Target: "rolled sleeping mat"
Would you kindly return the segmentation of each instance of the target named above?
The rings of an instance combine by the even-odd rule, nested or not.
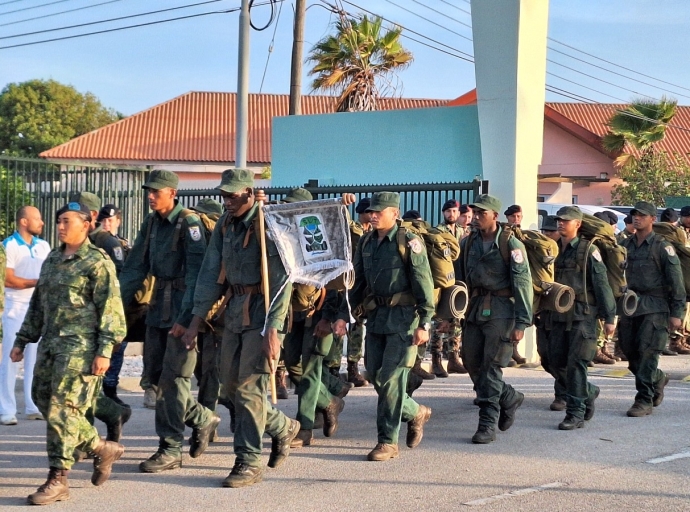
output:
[[[638,304],[638,297],[634,291],[630,290],[626,290],[624,294],[618,299],[622,307],[623,313],[627,316],[632,316],[636,311]]]
[[[555,282],[553,283],[549,283],[550,285],[546,291],[541,295],[540,302],[541,309],[545,310],[554,311],[560,313],[566,313],[573,307],[575,299],[575,292],[571,287]]]
[[[467,309],[469,302],[469,295],[467,285],[463,282],[457,281],[455,285],[441,290],[440,298],[438,304],[436,315],[440,318],[449,320],[454,318],[457,319],[463,318]]]

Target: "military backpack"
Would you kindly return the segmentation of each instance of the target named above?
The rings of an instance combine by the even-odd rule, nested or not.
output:
[[[686,297],[690,300],[690,249],[685,231],[679,227],[668,223],[661,222],[653,224],[653,228],[654,232],[662,236],[668,242],[672,245],[680,261],[686,293]],[[653,250],[653,255],[659,268],[661,268],[660,263],[660,249]]]

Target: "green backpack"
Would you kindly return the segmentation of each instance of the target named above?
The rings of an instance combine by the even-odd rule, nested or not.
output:
[[[660,235],[673,246],[679,258],[683,275],[686,293],[686,297],[690,298],[690,250],[685,232],[682,228],[668,223],[661,222],[653,224],[653,228],[654,232]],[[657,261],[658,266],[660,263],[660,259],[659,250],[656,250],[654,256]]]
[[[608,281],[615,299],[619,299],[627,290],[627,280],[625,274],[627,255],[626,248],[618,244],[613,227],[609,223],[591,215],[583,213],[582,223],[579,232],[579,236],[589,243],[580,244],[578,249],[577,262],[586,262],[586,257],[589,253],[589,247],[593,245],[598,248],[607,270]],[[586,272],[587,266],[583,264],[583,279],[586,279]]]

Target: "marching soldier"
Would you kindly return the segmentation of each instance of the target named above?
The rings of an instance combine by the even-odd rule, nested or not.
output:
[[[191,312],[196,281],[206,249],[204,228],[195,212],[184,209],[176,198],[179,178],[175,173],[163,170],[156,170],[151,172],[143,187],[147,190],[149,206],[154,211],[145,218],[120,276],[124,306],[129,305],[149,274],[156,278],[156,288],[153,301],[146,318],[147,330],[144,348],[145,367],[149,380],[157,389],[155,425],[159,440],[158,451],[138,466],[141,472],[154,473],[181,467],[185,425],[191,427],[193,431],[189,454],[193,458],[201,456],[207,447],[211,436],[220,421],[219,417],[195,400],[191,393],[191,379],[196,363],[196,351],[181,341],[192,318]]]
[[[478,429],[472,438],[473,443],[486,444],[495,440],[495,425],[503,432],[513,426],[516,410],[522,405],[524,395],[502,380],[502,370],[510,361],[514,345],[524,338],[524,331],[532,322],[533,290],[529,266],[524,245],[512,235],[506,242],[510,261],[504,260],[499,246],[503,229],[497,220],[502,205],[498,199],[487,194],[482,194],[472,203],[475,231],[462,241],[461,255],[462,261],[460,279],[468,285],[471,298],[465,325],[462,349],[462,358],[474,384],[477,396],[476,402],[480,409]]]
[[[292,420],[269,403],[266,396],[272,363],[280,356],[281,338],[287,315],[292,288],[274,242],[267,238],[268,275],[271,297],[271,309],[266,313],[262,284],[261,266],[262,260],[259,237],[258,214],[259,203],[254,190],[254,173],[243,169],[231,169],[223,172],[221,182],[217,188],[222,196],[226,211],[216,225],[200,272],[194,300],[194,318],[183,340],[191,349],[200,324],[213,304],[221,295],[225,280],[232,291],[225,313],[225,324],[221,352],[221,384],[235,408],[236,422],[234,437],[235,464],[222,486],[236,488],[256,484],[263,479],[264,469],[261,462],[262,438],[264,431],[273,438],[268,466],[275,469],[282,464],[289,454],[290,444],[300,429],[300,422]]]
[[[685,310],[685,291],[679,259],[673,246],[652,230],[657,213],[656,206],[647,202],[637,202],[631,213],[636,234],[622,242],[627,251],[627,262],[626,275],[628,287],[638,295],[638,306],[632,317],[621,315],[619,325],[619,341],[621,349],[627,358],[630,371],[634,374],[637,392],[634,403],[627,412],[628,417],[640,417],[652,414],[653,408],[661,404],[664,397],[664,389],[669,380],[668,376],[658,368],[659,355],[668,342],[668,333],[679,329]]]
[[[50,468],[47,481],[27,498],[30,504],[43,505],[69,498],[68,473],[74,462],[73,454],[77,449],[94,455],[94,470],[91,481],[95,485],[102,485],[110,476],[112,465],[124,453],[124,447],[116,442],[102,440],[85,415],[93,405],[108,366],[113,346],[124,338],[126,331],[123,307],[114,266],[106,254],[88,242],[90,215],[88,207],[72,202],[57,211],[58,237],[62,245],[52,251],[44,263],[23,324],[16,337],[11,355],[12,362],[21,361],[26,344],[40,342],[32,389],[33,399],[47,422],[47,449]]]
[[[573,308],[567,313],[549,312],[551,332],[549,336],[548,360],[554,376],[566,393],[566,417],[557,427],[561,430],[571,430],[584,427],[586,420],[593,418],[595,407],[594,402],[599,394],[600,389],[587,381],[588,362],[592,360],[597,350],[597,340],[595,334],[597,317],[604,320],[604,332],[607,337],[614,334],[616,305],[608,280],[606,268],[599,250],[593,245],[586,246],[587,242],[579,238],[578,233],[583,217],[581,210],[574,206],[566,206],[557,211],[558,229],[560,235],[559,254],[555,262],[555,282],[572,287],[576,294]],[[583,282],[583,270],[586,265],[586,282]]]
[[[393,192],[381,192],[373,194],[368,210],[374,231],[361,239],[354,257],[355,283],[349,294],[353,307],[362,304],[367,312],[366,365],[368,373],[372,376],[378,396],[377,417],[378,443],[367,456],[368,461],[384,461],[398,456],[398,437],[401,422],[408,422],[406,443],[409,448],[415,448],[422,441],[424,425],[431,416],[431,408],[416,403],[406,392],[409,371],[415,360],[418,346],[428,341],[431,318],[434,312],[433,297],[433,281],[424,243],[419,237],[407,231],[405,235],[407,257],[402,256],[397,242],[400,195]],[[344,303],[334,327],[335,334],[344,336],[349,316]]]

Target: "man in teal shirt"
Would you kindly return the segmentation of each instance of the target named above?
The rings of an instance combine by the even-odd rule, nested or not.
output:
[[[400,228],[396,222],[399,215],[399,194],[392,192],[374,193],[368,210],[374,230],[361,239],[354,257],[355,284],[350,293],[350,301],[353,307],[362,304],[367,315],[366,352],[366,367],[378,394],[377,417],[378,443],[366,458],[371,461],[384,461],[398,456],[398,437],[401,422],[408,422],[406,445],[414,449],[423,438],[423,427],[431,415],[431,408],[416,403],[406,392],[409,371],[415,361],[418,346],[428,341],[432,317],[434,313],[433,294],[433,281],[423,239],[407,230],[403,241],[399,235]],[[343,304],[334,327],[334,333],[341,336],[346,334],[347,323],[350,319],[347,304]]]
[[[480,410],[478,428],[472,439],[472,443],[485,444],[495,441],[495,426],[498,419],[498,429],[505,431],[512,426],[517,408],[523,403],[524,395],[502,380],[502,368],[507,366],[513,353],[513,345],[518,343],[524,336],[524,331],[532,322],[533,291],[529,265],[524,245],[514,235],[507,236],[497,219],[502,206],[498,199],[487,194],[482,194],[472,203],[475,231],[462,241],[460,258],[462,258],[459,279],[467,284],[471,296],[462,345],[462,359],[473,381]]]

